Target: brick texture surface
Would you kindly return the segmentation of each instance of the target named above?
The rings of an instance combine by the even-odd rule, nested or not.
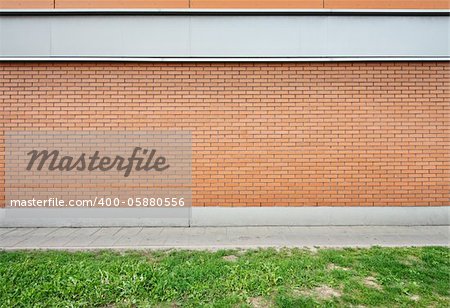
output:
[[[48,131],[151,130],[184,130],[192,132],[192,148],[193,206],[450,206],[450,64],[446,62],[393,62],[359,63],[52,63],[0,63],[0,199],[5,200],[5,131]]]

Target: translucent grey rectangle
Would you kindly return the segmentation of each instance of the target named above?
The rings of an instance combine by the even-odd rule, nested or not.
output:
[[[85,15],[8,16],[0,16],[0,57],[13,57],[17,56],[34,57],[156,57],[164,58],[179,57],[355,57],[444,57],[449,55],[449,16],[349,16],[317,15],[284,16],[206,15]]]
[[[154,209],[158,219],[165,216],[182,215],[191,213],[182,209],[192,206],[192,148],[191,133],[187,131],[8,131],[5,135],[5,180],[6,206],[20,208],[58,208],[54,200],[63,200],[66,208],[79,207],[75,204],[68,205],[69,201],[91,201],[86,205],[79,203],[81,208],[143,208]],[[96,152],[97,159],[91,160]],[[99,164],[105,157],[104,164]],[[40,205],[35,204],[40,199]]]

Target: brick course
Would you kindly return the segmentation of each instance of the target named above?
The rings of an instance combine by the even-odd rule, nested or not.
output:
[[[8,130],[191,130],[193,138],[193,206],[450,206],[450,64],[445,62],[313,63],[0,63],[0,176],[0,199],[4,200],[5,164],[4,132]]]

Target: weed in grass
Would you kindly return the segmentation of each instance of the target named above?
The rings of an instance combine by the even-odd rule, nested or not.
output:
[[[349,269],[349,268],[338,266],[332,263],[330,263],[329,265],[328,263],[327,269],[330,270],[337,270],[348,271]]]

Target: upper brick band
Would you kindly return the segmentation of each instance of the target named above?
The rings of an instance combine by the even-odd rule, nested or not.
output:
[[[0,9],[48,9],[55,8],[59,9],[72,8],[81,8],[85,9],[96,8],[109,8],[113,9],[126,8],[229,8],[227,9],[240,8],[269,9],[277,8],[298,9],[305,9],[309,8],[320,9],[322,8],[327,9],[446,9],[450,8],[450,2],[446,0],[266,0],[262,1],[248,0],[126,0],[128,1],[120,0],[0,0]]]

